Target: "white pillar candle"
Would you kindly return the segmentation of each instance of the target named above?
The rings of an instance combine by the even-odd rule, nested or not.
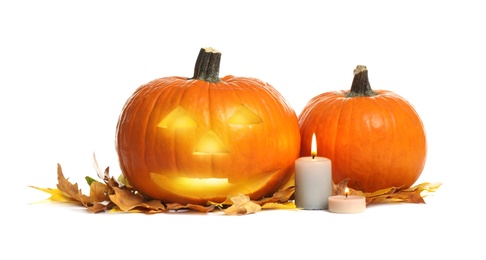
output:
[[[366,208],[366,201],[364,196],[352,195],[348,195],[348,188],[346,188],[345,195],[337,195],[329,197],[329,211],[336,213],[359,213],[363,212]]]
[[[317,152],[315,141],[315,135],[313,135],[311,156],[298,158],[295,162],[295,190],[294,195],[296,207],[306,209],[328,209],[328,199],[332,194],[332,171],[330,159],[316,156]]]

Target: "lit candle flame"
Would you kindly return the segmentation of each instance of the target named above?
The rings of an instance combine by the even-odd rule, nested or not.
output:
[[[345,189],[345,197],[347,198],[349,194],[349,189],[347,186]]]
[[[311,154],[313,160],[317,154],[317,149],[316,138],[315,133],[313,133],[312,137],[311,150]]]

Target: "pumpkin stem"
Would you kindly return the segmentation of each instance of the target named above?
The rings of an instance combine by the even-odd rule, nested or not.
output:
[[[215,49],[209,47],[206,48],[201,48],[195,65],[194,76],[190,79],[196,79],[203,80],[209,82],[220,82],[219,74],[219,70],[221,57],[221,53]]]
[[[348,93],[346,97],[368,97],[373,96],[378,94],[372,90],[369,82],[368,73],[366,66],[360,65],[358,65],[354,71],[354,76],[350,92]]]

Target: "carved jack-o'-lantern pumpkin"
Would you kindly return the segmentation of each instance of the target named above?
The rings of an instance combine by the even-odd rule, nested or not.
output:
[[[300,149],[300,134],[297,116],[278,91],[268,84],[257,79],[231,76],[219,78],[220,53],[210,48],[202,48],[198,58],[193,78],[177,77],[165,77],[154,80],[138,88],[126,103],[121,113],[117,127],[116,146],[122,172],[129,183],[140,192],[148,197],[168,203],[180,203],[205,204],[209,201],[221,202],[228,197],[242,193],[256,199],[270,195],[287,183],[293,174],[294,161],[298,157]]]

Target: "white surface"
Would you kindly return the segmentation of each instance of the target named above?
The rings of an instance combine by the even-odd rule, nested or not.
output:
[[[0,82],[1,90],[0,115],[3,123],[0,129],[2,186],[1,251],[15,258],[36,257],[55,259],[100,259],[111,254],[122,260],[134,257],[210,258],[327,259],[331,257],[350,259],[414,259],[429,257],[460,259],[483,259],[486,255],[481,237],[486,232],[483,209],[484,205],[485,106],[484,97],[485,49],[483,4],[478,1],[342,1],[338,4],[327,1],[195,1],[173,1],[169,3],[113,1],[1,1],[0,6]],[[82,209],[52,204],[28,204],[48,197],[43,193],[26,186],[54,187],[56,183],[56,163],[62,164],[65,175],[86,191],[84,175],[96,176],[92,164],[92,152],[96,153],[100,167],[110,166],[113,174],[119,174],[114,147],[115,124],[123,103],[137,87],[153,79],[168,76],[192,76],[194,63],[200,47],[213,47],[223,52],[220,76],[229,74],[259,78],[270,83],[285,95],[298,114],[310,98],[323,92],[350,88],[353,70],[357,64],[368,66],[372,88],[392,90],[406,98],[414,105],[425,124],[429,147],[426,165],[419,181],[442,182],[443,186],[424,205],[406,204],[374,206],[357,215],[337,215],[322,211],[272,211],[237,217],[197,214],[161,214],[148,216],[139,214],[89,214]]]

